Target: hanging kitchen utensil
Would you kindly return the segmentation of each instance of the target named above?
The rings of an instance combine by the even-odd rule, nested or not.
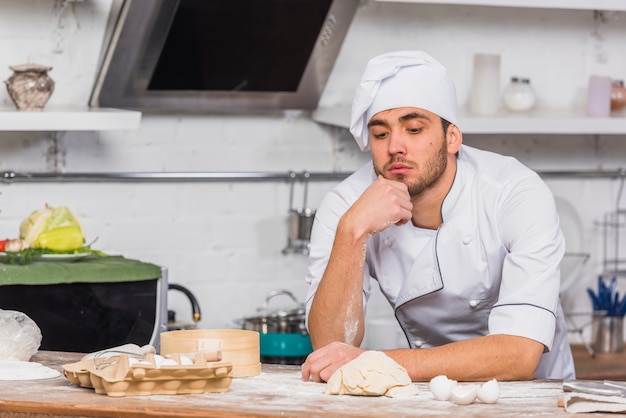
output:
[[[296,178],[296,173],[290,172],[290,198],[288,222],[289,231],[287,245],[282,251],[284,255],[291,252],[308,255],[309,251],[308,244],[309,244],[311,231],[316,212],[315,209],[307,207],[308,189],[308,184],[310,175],[307,171],[303,173],[304,182],[303,201],[302,207],[298,208],[294,208],[293,204],[294,198],[294,193]]]
[[[280,364],[300,365],[313,350],[305,322],[305,304],[299,302],[293,294],[286,290],[279,289],[271,291],[267,294],[263,303],[255,315],[243,318],[240,322],[244,330],[256,331],[260,333],[260,347],[261,363]],[[296,304],[287,306],[270,308],[269,304],[270,300],[281,295],[289,296]]]

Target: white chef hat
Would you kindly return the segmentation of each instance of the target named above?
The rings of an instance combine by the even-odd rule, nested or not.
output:
[[[457,125],[457,101],[454,83],[443,66],[428,54],[422,51],[396,51],[377,56],[369,61],[354,95],[351,117],[350,130],[362,151],[367,151],[369,147],[369,137],[367,125],[371,117],[377,113],[384,110],[401,107],[416,107],[432,112],[452,123]]]

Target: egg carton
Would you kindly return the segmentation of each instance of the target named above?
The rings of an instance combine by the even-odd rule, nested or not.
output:
[[[66,377],[72,384],[83,387],[92,388],[99,394],[105,394],[111,397],[161,395],[194,394],[209,392],[226,392],[231,384],[233,377],[231,362],[218,361],[208,361],[204,353],[188,353],[183,355],[179,353],[173,353],[165,358],[149,352],[142,358],[138,358],[132,355],[122,354],[89,360],[84,360],[62,366]],[[185,360],[191,360],[192,364],[186,364]]]

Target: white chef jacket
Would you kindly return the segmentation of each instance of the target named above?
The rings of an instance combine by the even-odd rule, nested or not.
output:
[[[363,289],[365,303],[370,294],[370,277],[378,282],[381,290],[393,308],[411,348],[430,347],[490,334],[503,334],[521,336],[541,342],[545,348],[535,378],[574,378],[574,367],[565,323],[559,298],[560,264],[565,248],[553,195],[539,176],[515,159],[463,145],[459,151],[454,182],[442,205],[443,224],[436,231],[417,228],[410,222],[401,226],[393,226],[368,238]],[[306,280],[310,285],[307,297],[307,319],[312,301],[327,264],[339,219],[376,178],[371,161],[341,183],[325,196],[317,211],[310,241],[310,256]]]

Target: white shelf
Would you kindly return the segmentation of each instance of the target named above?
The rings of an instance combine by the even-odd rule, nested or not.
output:
[[[529,8],[544,8],[561,9],[584,10],[601,10],[626,11],[626,1],[620,0],[375,0],[381,2],[409,3],[430,4],[461,5],[482,6],[512,7]]]
[[[141,121],[141,112],[135,111],[106,108],[58,108],[52,107],[39,111],[19,111],[14,108],[0,107],[0,131],[88,131],[111,130],[129,130],[138,129]]]
[[[617,135],[626,134],[626,114],[622,112],[607,118],[591,118],[586,116],[581,112],[561,110],[536,110],[526,113],[510,113],[504,112],[492,117],[474,117],[461,110],[459,114],[459,125],[463,133],[468,134],[590,134],[604,134]],[[313,119],[318,122],[340,127],[349,128],[350,106],[339,106],[330,108],[318,108],[313,113]]]

